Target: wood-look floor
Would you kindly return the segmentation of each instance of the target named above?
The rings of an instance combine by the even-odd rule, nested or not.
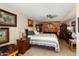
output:
[[[76,49],[72,50],[68,47],[68,45],[64,40],[60,39],[59,41],[60,49],[61,49],[59,53],[58,51],[58,53],[53,50],[48,49],[44,48],[39,48],[35,46],[32,47],[24,54],[21,56],[75,56],[76,54]]]

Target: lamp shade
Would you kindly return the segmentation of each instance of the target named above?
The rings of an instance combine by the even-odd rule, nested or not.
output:
[[[23,29],[21,29],[21,33],[25,33],[25,30]]]
[[[73,31],[73,27],[67,27],[68,30]]]

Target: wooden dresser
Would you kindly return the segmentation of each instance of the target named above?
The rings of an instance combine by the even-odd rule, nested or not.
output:
[[[18,50],[19,50],[19,54],[23,54],[28,50],[30,46],[29,42],[29,38],[21,38],[21,40],[17,40]]]

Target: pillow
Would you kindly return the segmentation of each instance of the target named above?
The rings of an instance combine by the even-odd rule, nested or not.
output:
[[[37,36],[39,33],[39,31],[38,33],[35,29],[34,32]]]
[[[28,31],[28,35],[34,35],[34,32],[32,31]]]
[[[76,39],[76,33],[72,32],[72,38]]]

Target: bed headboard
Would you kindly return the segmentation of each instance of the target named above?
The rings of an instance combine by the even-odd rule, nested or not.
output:
[[[58,34],[55,32],[44,32],[42,33],[54,34]]]

